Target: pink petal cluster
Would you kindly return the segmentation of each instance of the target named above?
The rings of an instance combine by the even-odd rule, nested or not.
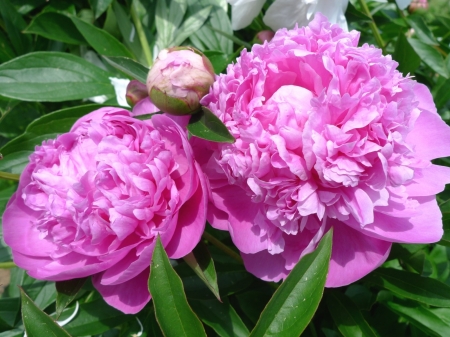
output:
[[[58,281],[84,277],[92,275],[93,284],[108,303],[126,313],[136,313],[151,299],[147,285],[150,261],[158,234],[169,257],[180,258],[191,252],[200,239],[206,220],[207,195],[203,173],[195,161],[184,130],[170,118],[162,115],[154,115],[151,120],[141,121],[131,117],[128,111],[115,108],[102,108],[79,119],[69,133],[64,134],[37,147],[21,177],[18,189],[9,202],[3,217],[3,232],[6,243],[11,246],[15,263],[35,278]]]
[[[443,234],[441,216],[435,197],[450,180],[450,168],[431,164],[432,159],[450,155],[450,130],[437,113],[428,88],[395,70],[398,64],[388,56],[383,56],[381,50],[369,45],[358,46],[359,32],[347,32],[328,22],[324,16],[317,14],[315,19],[306,27],[278,31],[271,42],[253,46],[250,52],[244,50],[235,64],[228,67],[227,74],[221,75],[202,102],[222,120],[236,139],[234,144],[208,143],[198,139],[193,140],[194,151],[211,185],[211,200],[208,211],[208,221],[216,228],[229,231],[236,246],[241,252],[247,269],[261,279],[276,281],[285,278],[302,256],[314,250],[321,238],[330,228],[334,228],[332,255],[326,286],[331,287],[342,286],[358,280],[384,262],[388,255],[392,242],[411,243],[429,243],[438,241]]]

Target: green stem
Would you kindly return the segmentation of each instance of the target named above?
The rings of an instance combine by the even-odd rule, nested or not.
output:
[[[359,2],[363,10],[364,14],[366,14],[371,20],[372,21],[368,23],[374,35],[376,41],[379,47],[383,49],[383,53],[384,52],[385,44],[380,34],[377,26],[367,5],[365,1],[366,0],[359,0]]]
[[[20,177],[20,175],[19,174],[15,174],[6,172],[0,171],[0,179],[4,179],[16,181],[19,181]]]
[[[0,265],[0,269],[8,269],[13,268],[18,266],[13,262],[11,261],[7,262],[1,262]]]
[[[151,67],[153,63],[153,59],[149,44],[143,27],[139,17],[137,13],[136,6],[136,1],[133,0],[131,6],[131,16],[137,32],[140,41],[142,46],[145,58],[147,62],[148,67]]]
[[[210,234],[206,232],[203,233],[203,238],[205,239],[215,246],[234,259],[242,264],[243,264],[243,261],[240,255],[224,244],[216,238]]]

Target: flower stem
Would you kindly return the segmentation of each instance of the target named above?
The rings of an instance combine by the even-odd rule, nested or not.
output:
[[[372,21],[368,23],[373,33],[378,46],[384,50],[385,46],[385,44],[380,34],[377,26],[367,5],[365,1],[366,0],[359,0],[359,2],[363,10],[364,14],[366,14],[371,20]]]
[[[0,265],[0,269],[8,269],[13,268],[18,266],[13,262],[11,261],[7,262],[1,262]]]
[[[0,179],[4,179],[16,181],[19,181],[20,177],[20,175],[19,174],[15,174],[6,172],[0,171]]]
[[[219,240],[210,234],[206,232],[203,233],[203,238],[205,239],[215,246],[234,259],[242,264],[243,264],[243,261],[240,255],[224,244]]]
[[[136,7],[136,1],[132,1],[131,8],[131,16],[137,32],[140,41],[142,46],[145,58],[149,67],[151,67],[153,63],[153,59],[149,44],[143,27],[137,12]]]

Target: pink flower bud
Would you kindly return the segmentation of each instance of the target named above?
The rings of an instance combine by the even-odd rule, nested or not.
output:
[[[428,0],[413,0],[410,5],[408,9],[410,13],[412,13],[420,9],[424,10],[428,9]]]
[[[173,47],[175,48],[165,49],[160,52],[153,67],[151,68],[147,78],[147,88],[151,100],[160,110],[173,115],[183,115],[192,114],[200,108],[200,99],[209,92],[210,87],[214,81],[214,71],[211,62],[199,51],[191,47]]]
[[[126,89],[126,99],[128,104],[132,107],[133,107],[140,101],[148,97],[148,93],[146,85],[136,80],[131,80],[133,81],[130,81]]]
[[[275,34],[276,33],[270,30],[264,30],[257,33],[256,38],[258,40],[262,42],[260,43],[266,42],[264,41],[270,42],[270,41],[274,36]]]

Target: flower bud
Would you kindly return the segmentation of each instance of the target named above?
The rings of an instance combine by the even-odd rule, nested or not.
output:
[[[419,9],[425,10],[428,9],[428,0],[413,0],[410,5],[408,9],[409,12],[412,13]]]
[[[195,113],[200,107],[200,99],[209,92],[210,87],[214,81],[214,70],[210,61],[199,51],[191,47],[173,47],[175,48],[165,49],[160,52],[156,60],[147,77],[147,88],[151,100],[161,111],[175,115],[185,115]]]
[[[137,80],[133,80],[131,81],[130,81],[126,89],[126,99],[128,104],[132,107],[133,107],[140,101],[148,97],[148,93],[146,85],[142,83]]]
[[[270,42],[274,36],[275,34],[276,33],[270,30],[263,30],[256,34],[256,40],[261,42],[258,43],[264,43],[265,41]]]

